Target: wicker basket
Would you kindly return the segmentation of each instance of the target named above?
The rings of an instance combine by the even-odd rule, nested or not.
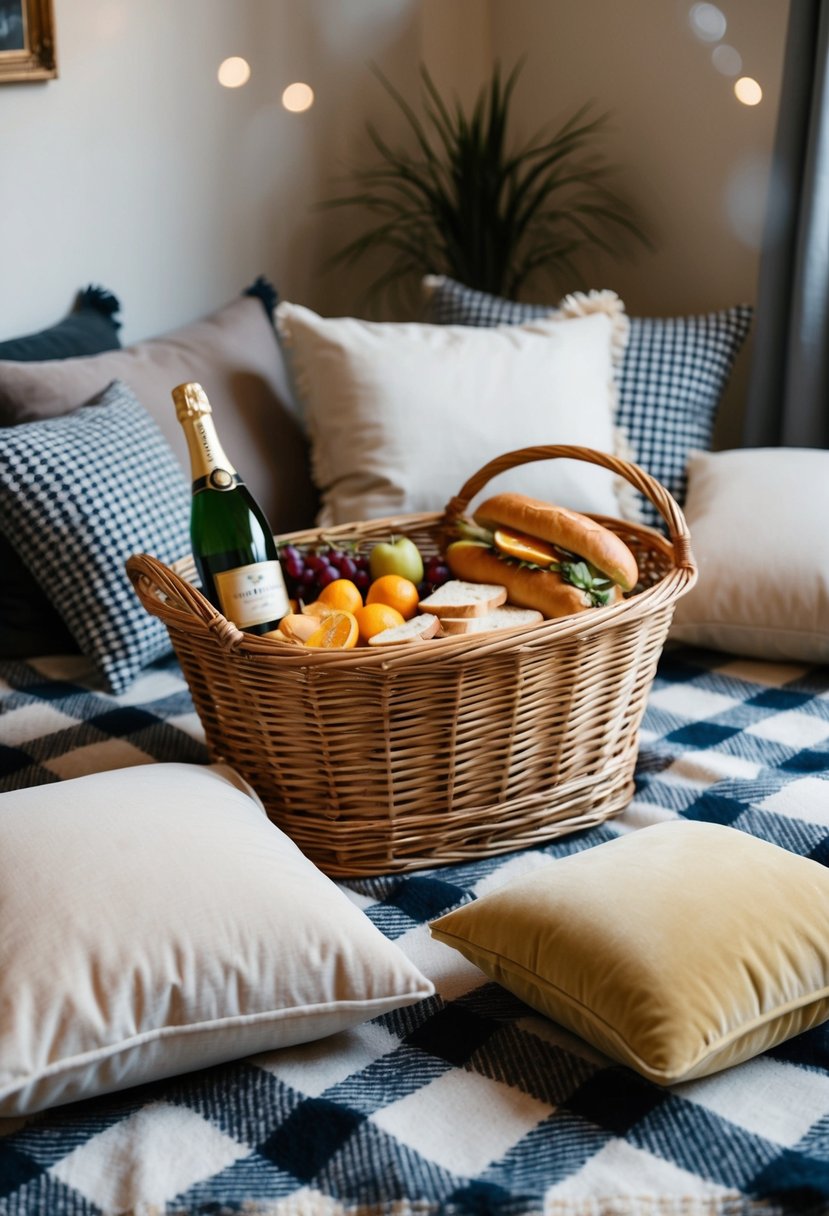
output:
[[[517,850],[598,823],[622,810],[632,797],[639,724],[676,602],[697,577],[684,516],[667,491],[635,465],[589,449],[551,445],[507,453],[476,473],[441,513],[403,516],[290,535],[295,544],[350,537],[367,542],[407,534],[427,557],[441,547],[447,528],[494,475],[528,461],[568,457],[603,466],[625,478],[654,504],[667,523],[669,540],[650,528],[601,517],[634,550],[641,572],[640,590],[622,602],[528,628],[438,639],[422,644],[334,651],[306,650],[237,631],[193,585],[192,558],[168,568],[146,554],[131,558],[126,567],[145,608],[165,622],[203,725],[211,758],[232,764],[258,792],[271,818],[325,871],[334,876],[364,876],[429,867]]]

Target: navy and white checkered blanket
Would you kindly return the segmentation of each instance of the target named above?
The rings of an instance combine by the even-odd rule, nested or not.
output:
[[[343,884],[352,898],[436,983],[435,997],[326,1040],[0,1124],[0,1216],[72,1216],[246,1213],[250,1216],[526,1216],[769,1216],[782,1212],[829,1211],[829,1023],[716,1076],[662,1090],[618,1066],[526,1007],[428,934],[426,922],[470,895],[486,892],[528,868],[668,817],[682,816],[728,824],[825,863],[829,854],[829,671],[738,660],[681,649],[663,657],[644,721],[636,798],[623,817],[533,851],[420,873]],[[0,788],[15,788],[143,762],[205,759],[200,727],[174,661],[156,663],[128,694],[115,698],[94,691],[79,658],[0,666]]]

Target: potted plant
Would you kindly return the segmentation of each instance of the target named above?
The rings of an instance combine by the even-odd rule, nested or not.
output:
[[[551,280],[560,293],[580,287],[578,259],[593,247],[627,257],[635,244],[650,244],[634,206],[609,185],[614,169],[595,149],[596,140],[606,131],[609,114],[591,115],[591,104],[582,107],[551,135],[542,131],[518,147],[510,134],[510,105],[521,65],[520,61],[503,83],[498,64],[467,115],[457,98],[451,105],[444,101],[425,66],[420,67],[422,119],[375,64],[372,70],[405,117],[416,142],[414,152],[391,147],[372,122],[365,127],[379,158],[376,164],[353,170],[351,191],[323,202],[323,207],[358,208],[370,218],[364,230],[333,253],[332,265],[351,265],[378,249],[388,255],[388,263],[368,291],[372,300],[415,286],[424,273],[443,273],[471,287],[515,299],[528,282],[539,277]]]

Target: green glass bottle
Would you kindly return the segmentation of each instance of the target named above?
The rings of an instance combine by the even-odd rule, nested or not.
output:
[[[265,515],[229,461],[218,439],[209,400],[199,383],[185,383],[172,390],[173,401],[187,441],[192,471],[191,547],[205,596],[241,630],[258,634],[269,633],[291,609],[274,540]]]

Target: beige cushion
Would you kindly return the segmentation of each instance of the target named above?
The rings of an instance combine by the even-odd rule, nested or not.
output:
[[[698,822],[674,821],[646,828],[559,860],[437,920],[430,926],[435,937],[453,947],[528,1004],[660,1085],[703,1076],[745,1060],[829,1018],[829,874],[822,865],[730,828]]]
[[[255,1053],[319,1038],[432,994],[432,986],[390,940],[270,822],[247,785],[229,768],[160,764],[99,774],[0,795],[0,1116],[21,1114]]]
[[[241,296],[210,315],[164,335],[120,350],[84,357],[33,363],[0,362],[0,426],[65,414],[90,400],[116,379],[125,382],[156,421],[189,478],[187,449],[171,400],[171,389],[186,380],[198,380],[205,387],[212,404],[219,434],[228,455],[263,508],[275,532],[311,525],[316,509],[316,496],[310,480],[306,439],[296,417],[275,332],[260,299]]]
[[[807,449],[779,448],[697,453],[690,459],[686,513],[699,572],[697,586],[677,603],[671,637],[675,640],[753,657],[826,663],[829,655],[829,451]]]
[[[322,494],[322,525],[403,513],[441,510],[469,477],[489,460],[510,450],[534,444],[573,443],[612,452],[616,445],[613,416],[616,400],[613,370],[628,334],[622,305],[612,293],[600,293],[584,307],[585,315],[492,328],[368,322],[352,318],[325,319],[305,308],[283,302],[277,309],[277,324],[311,437],[314,475]],[[581,510],[616,515],[620,513],[611,473],[579,461],[544,462],[515,469],[489,483],[493,490],[516,489]]]

